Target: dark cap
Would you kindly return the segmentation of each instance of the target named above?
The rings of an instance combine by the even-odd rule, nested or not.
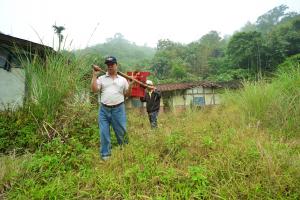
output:
[[[117,64],[117,59],[113,56],[109,56],[105,58],[105,64]]]

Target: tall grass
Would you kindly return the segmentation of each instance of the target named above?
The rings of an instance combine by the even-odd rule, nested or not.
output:
[[[280,69],[271,83],[262,81],[253,83],[245,82],[243,90],[236,93],[230,93],[227,97],[227,104],[236,105],[241,112],[241,119],[245,119],[249,125],[266,127],[273,130],[284,131],[288,135],[295,135],[300,133],[300,67],[296,65],[294,67],[287,70]]]
[[[36,56],[31,58],[29,55],[20,56],[21,66],[25,68],[26,100],[24,107],[14,111],[8,109],[0,114],[0,134],[1,138],[0,145],[0,152],[8,152],[15,151],[18,153],[28,150],[33,151],[44,142],[48,141],[58,135],[69,135],[65,129],[72,129],[73,120],[75,116],[72,116],[72,110],[75,109],[75,102],[79,109],[85,106],[81,103],[86,101],[85,95],[87,88],[87,84],[91,81],[89,76],[91,71],[90,64],[84,59],[78,59],[67,53],[47,53],[43,60]]]
[[[300,156],[299,135],[295,134],[299,127],[295,122],[299,120],[299,70],[280,72],[272,83],[246,83],[243,91],[228,95],[227,102],[224,106],[178,113],[159,113],[159,129],[151,130],[147,115],[128,109],[128,126],[129,144],[120,148],[115,145],[116,138],[112,135],[113,146],[111,159],[107,162],[99,160],[99,134],[97,124],[97,108],[87,103],[77,101],[74,92],[83,80],[79,78],[85,73],[86,65],[76,60],[70,69],[65,65],[66,59],[50,57],[45,68],[50,67],[39,73],[39,68],[44,66],[33,63],[29,68],[38,74],[31,77],[32,85],[30,104],[30,112],[25,109],[16,115],[12,112],[0,114],[1,119],[11,118],[1,123],[6,125],[0,127],[6,134],[15,129],[24,129],[18,136],[18,141],[30,141],[32,135],[40,134],[41,130],[29,129],[26,124],[35,123],[31,117],[41,115],[46,128],[55,131],[56,135],[48,141],[39,143],[33,153],[22,156],[0,156],[0,198],[9,199],[173,199],[300,199]],[[278,130],[280,136],[284,137],[289,133],[292,140],[281,140],[271,135]],[[6,140],[6,146],[23,144],[14,142],[13,137]],[[54,119],[52,123],[47,123],[48,119]],[[52,100],[50,95],[54,95],[55,100]],[[43,112],[50,112],[49,116]]]
[[[43,113],[43,117],[49,116],[54,117],[56,113],[63,104],[63,101],[69,97],[74,94],[79,83],[74,64],[68,57],[60,54],[48,54],[46,58],[46,62],[42,60],[38,59],[34,59],[33,62],[23,62],[23,65],[26,71],[27,77],[27,85],[29,97],[30,104],[33,103],[38,111],[34,111],[36,112]]]
[[[242,127],[232,120],[238,117],[238,113],[222,108],[221,110],[216,109],[175,114],[169,113],[159,115],[159,130],[151,130],[147,117],[128,109],[129,135],[130,143],[122,148],[113,146],[111,159],[107,162],[103,162],[99,159],[98,144],[97,139],[89,142],[95,145],[87,146],[85,141],[79,138],[72,137],[65,143],[62,138],[57,138],[46,144],[32,156],[15,169],[6,170],[9,177],[2,182],[11,186],[6,189],[4,185],[0,185],[4,191],[4,197],[8,199],[124,199],[296,199],[300,197],[299,182],[300,178],[299,147],[294,143],[275,140],[262,130],[255,127]],[[93,135],[98,138],[98,131],[94,129]],[[98,111],[94,111],[92,115],[96,118]]]

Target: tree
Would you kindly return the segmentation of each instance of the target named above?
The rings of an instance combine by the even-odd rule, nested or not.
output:
[[[161,79],[168,78],[168,75],[170,75],[171,66],[170,61],[168,58],[167,52],[163,51],[158,51],[155,55],[153,59],[153,63],[151,69],[152,73],[153,71],[155,75],[158,79]]]
[[[158,51],[169,49],[175,46],[175,43],[168,39],[162,39],[158,41],[157,48]]]
[[[284,35],[286,40],[287,41],[289,45],[287,49],[287,56],[289,56],[294,55],[300,53],[300,16],[293,20],[290,20],[289,23],[287,23],[286,27],[283,27],[281,31],[282,35]]]
[[[273,29],[270,33],[265,36],[267,43],[266,41],[268,48],[268,55],[269,59],[267,68],[274,69],[272,70],[276,69],[276,66],[284,61],[287,56],[291,56],[300,53],[300,16],[297,16],[287,21],[285,21],[281,23]]]
[[[260,79],[262,76],[262,64],[264,59],[265,61],[265,53],[266,49],[263,43],[263,41],[262,34],[258,32],[254,31],[255,32],[249,32],[245,33],[245,32],[236,33],[231,39],[229,43],[227,48],[227,52],[234,65],[237,66],[234,68],[238,68],[247,69],[251,73],[255,73],[257,79]]]
[[[240,32],[247,32],[256,31],[256,29],[257,29],[255,24],[252,24],[252,23],[248,21],[248,22],[242,27]]]
[[[265,32],[267,32],[271,30],[271,28],[278,24],[283,17],[286,16],[285,12],[288,8],[289,7],[285,5],[281,5],[277,7],[276,7],[259,17],[258,18],[256,22],[258,31]]]
[[[173,75],[177,74],[178,76],[178,73],[172,73],[172,69],[175,64],[177,66],[174,68],[177,68],[181,62],[178,62],[178,60],[184,60],[184,55],[185,49],[183,45],[182,44],[173,42],[169,40],[159,40],[157,47],[157,51],[153,59],[153,64],[151,68],[152,71],[156,74],[157,78],[162,79],[174,78]],[[183,67],[185,66],[180,66]]]
[[[191,72],[193,71],[195,73],[200,77],[204,78],[205,79],[208,77],[212,67],[209,62],[212,59],[217,58],[221,56],[223,56],[223,50],[225,46],[225,43],[216,31],[210,31],[210,32],[202,37],[196,42],[191,43],[187,46],[186,55],[185,59]]]
[[[174,59],[171,63],[172,70],[171,68],[172,76],[172,78],[174,78],[178,80],[179,79],[183,79],[187,77],[186,66],[186,65],[182,59],[178,58],[179,59]]]
[[[98,45],[88,47],[83,50],[78,51],[79,54],[98,54],[104,56],[112,55],[116,57],[119,63],[119,69],[124,72],[129,71],[142,70],[150,65],[152,59],[155,53],[155,49],[150,47],[144,46],[139,46],[129,41],[120,33],[116,33],[113,37],[106,39],[106,42],[102,44],[96,44]]]
[[[54,31],[58,36],[59,42],[58,51],[60,51],[62,41],[63,41],[64,36],[62,35],[62,31],[66,30],[65,29],[65,27],[63,26],[58,26],[54,25],[52,26],[54,30]]]

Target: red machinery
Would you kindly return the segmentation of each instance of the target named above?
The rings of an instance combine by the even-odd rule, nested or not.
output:
[[[133,72],[127,72],[127,75],[134,78],[135,79],[141,82],[146,83],[147,77],[148,76],[150,75],[150,72],[142,72],[137,71]],[[145,93],[145,88],[143,87],[139,84],[134,83],[133,87],[132,88],[131,96],[134,97],[144,97]]]

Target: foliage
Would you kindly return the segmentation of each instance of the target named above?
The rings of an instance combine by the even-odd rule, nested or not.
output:
[[[187,75],[187,74],[185,66],[182,60],[178,59],[176,60],[175,60],[171,63],[172,67],[172,71],[171,73],[172,77],[174,77],[176,79],[182,79],[188,76]]]
[[[277,66],[284,61],[286,57],[300,53],[299,47],[300,37],[299,26],[300,20],[299,16],[293,18],[288,21],[285,21],[279,24],[278,26],[274,27],[273,31],[266,35],[266,43],[268,47],[268,54],[269,60],[267,65],[266,68],[269,69],[271,68],[276,69],[276,65]]]
[[[87,72],[91,73],[91,67],[86,67],[85,60],[78,60],[71,54],[62,52],[54,55],[52,54],[47,54],[46,62],[35,57],[32,62],[25,58],[21,60],[22,64],[25,68],[27,81],[26,86],[27,97],[23,108],[14,111],[7,109],[0,113],[0,135],[2,139],[0,143],[0,152],[5,153],[14,152],[19,153],[23,153],[27,151],[34,151],[44,142],[50,141],[54,138],[58,136],[62,137],[66,142],[70,136],[81,139],[84,144],[89,146],[94,139],[92,134],[97,128],[94,124],[94,118],[87,122],[85,118],[82,122],[79,117],[92,111],[85,106],[88,101],[87,97],[90,93],[86,91],[87,81],[90,85],[90,77],[85,79]],[[82,140],[82,133],[86,134]],[[79,120],[73,120],[77,116]]]
[[[198,79],[217,80],[235,80],[239,79],[256,80],[271,76],[274,72],[279,64],[288,56],[297,54],[299,50],[299,34],[298,27],[299,15],[296,13],[286,13],[287,6],[281,5],[271,10],[258,18],[256,23],[253,24],[249,22],[240,31],[236,33],[228,40],[226,38],[222,39],[216,31],[211,31],[198,40],[187,45],[173,42],[169,40],[159,40],[157,47],[157,51],[153,59],[151,70],[158,79],[162,82],[166,80],[178,80],[175,82],[180,82],[185,79],[193,73]],[[179,68],[183,69],[180,72]],[[185,75],[184,71],[188,72]]]
[[[36,59],[31,62],[27,60],[22,61],[24,67],[26,71],[28,94],[27,102],[31,109],[36,110],[35,112],[37,118],[49,117],[49,120],[53,120],[63,104],[63,101],[72,95],[76,89],[80,89],[81,83],[78,74],[80,64],[73,61],[72,58],[67,55],[59,54],[49,54],[46,59],[46,63],[42,60]]]
[[[240,30],[240,32],[251,32],[256,31],[256,25],[248,21]]]
[[[204,79],[206,79],[209,75],[213,67],[210,63],[212,60],[217,59],[223,56],[224,54],[225,41],[223,40],[222,39],[216,31],[212,31],[205,35],[197,42],[192,43],[188,45],[186,56],[186,61],[187,61],[191,71],[195,72],[196,74]]]
[[[54,25],[52,26],[53,28],[55,33],[57,34],[59,41],[58,51],[62,50],[61,49],[61,45],[64,37],[62,33],[65,29],[65,28],[64,26],[60,26]]]
[[[175,43],[169,40],[160,40],[157,45],[157,52],[156,52],[152,62],[152,66],[150,70],[160,79],[172,78],[175,76],[185,77],[186,76],[185,69],[184,70],[186,63],[185,65],[183,54],[184,50],[183,45],[179,44],[180,43]]]
[[[272,80],[255,82],[245,82],[243,90],[222,96],[223,104],[213,108],[204,108],[200,110],[188,108],[183,112],[161,112],[159,116],[159,129],[151,130],[146,113],[128,109],[128,131],[130,143],[120,148],[113,143],[112,156],[108,162],[100,161],[99,156],[99,134],[97,124],[97,107],[89,103],[85,97],[89,92],[84,90],[90,80],[90,63],[103,62],[103,57],[96,54],[77,57],[67,51],[56,55],[48,55],[45,64],[36,58],[30,63],[25,62],[28,77],[30,81],[28,87],[29,97],[25,107],[14,112],[8,110],[0,112],[0,149],[3,154],[0,158],[0,197],[6,199],[299,199],[300,168],[299,127],[300,100],[299,91],[300,80],[299,57],[296,46],[298,39],[298,19],[293,17],[275,26],[269,34],[270,40],[266,42],[266,34],[257,32],[236,33],[230,43],[232,48],[235,44],[238,49],[225,50],[226,42],[221,39],[216,32],[212,32],[196,42],[185,46],[168,40],[160,41],[158,48],[153,60],[153,66],[147,69],[157,73],[154,77],[157,82],[170,80],[178,82],[187,79],[211,78],[215,80],[248,79],[256,75],[258,55],[267,55],[260,58],[262,62],[278,63],[288,55],[294,55],[279,66],[261,67],[262,71],[277,71]],[[270,49],[279,51],[282,56],[278,61],[273,61]],[[280,43],[277,47],[269,42],[276,37]],[[251,62],[252,74],[242,63]],[[190,75],[194,68],[198,70],[195,77]],[[258,51],[257,46],[258,41],[262,43],[260,47],[265,47]],[[111,40],[123,39],[119,34]],[[245,42],[241,38],[250,38]],[[231,55],[240,56],[234,59]]]
[[[288,73],[290,71],[294,71],[295,68],[299,67],[300,63],[300,54],[297,54],[288,58],[282,63],[278,66],[278,71],[283,73],[287,72]]]
[[[287,60],[282,66],[270,85],[264,81],[252,83],[247,81],[244,85],[244,90],[243,90],[236,94],[231,94],[231,101],[238,106],[249,123],[254,123],[260,126],[268,127],[273,130],[286,132],[286,134],[294,134],[300,131],[299,121],[300,103],[299,88],[300,90],[300,72],[298,56]],[[292,60],[297,60],[298,64],[293,66],[293,68],[288,64],[294,61]]]
[[[151,130],[146,115],[140,118],[141,113],[133,111],[128,112],[130,143],[121,149],[113,146],[111,159],[107,162],[99,160],[98,142],[94,141],[92,146],[86,146],[82,139],[71,137],[66,141],[62,138],[58,137],[47,143],[41,145],[39,149],[33,154],[25,156],[12,158],[5,156],[0,157],[0,166],[6,166],[1,172],[4,178],[0,184],[0,191],[5,199],[45,199],[49,198],[72,199],[142,199],[146,198],[161,199],[212,199],[216,197],[224,199],[255,199],[268,198],[295,199],[299,198],[299,184],[300,176],[298,171],[299,163],[299,147],[293,142],[298,136],[292,136],[291,140],[280,139],[284,134],[278,135],[278,139],[270,136],[263,128],[251,127],[241,121],[240,111],[231,106],[212,109],[195,110],[179,113],[161,113],[159,119],[159,130]],[[94,129],[93,134],[98,138],[98,132]],[[11,163],[19,163],[17,168]],[[97,114],[95,111],[92,115],[96,118]],[[81,131],[80,127],[75,129]]]
[[[248,69],[248,71],[253,73],[253,72],[258,75],[258,78],[261,78],[262,74],[262,61],[265,56],[265,47],[263,46],[262,37],[261,33],[257,32],[242,32],[234,35],[229,42],[227,52],[232,61],[232,64],[237,68]]]
[[[157,52],[153,60],[153,64],[151,68],[151,71],[152,69],[154,75],[158,77],[158,79],[163,79],[169,76],[171,69],[171,67],[169,61],[167,52]]]
[[[256,22],[257,25],[256,26],[258,31],[264,32],[269,31],[276,25],[281,21],[284,16],[289,15],[284,13],[288,8],[289,7],[285,5],[281,5],[277,7],[276,7],[259,17],[258,18]]]
[[[101,61],[105,56],[112,55],[116,56],[119,62],[120,70],[124,71],[137,70],[141,70],[141,67],[145,67],[149,66],[150,61],[153,57],[154,53],[154,49],[147,46],[139,46],[125,39],[123,35],[119,33],[116,33],[113,38],[108,38],[105,43],[96,45],[88,48],[76,51],[76,55],[83,57],[93,55],[97,60],[95,61]],[[99,62],[100,67],[104,62]]]
[[[225,104],[218,107],[198,110],[188,109],[183,112],[168,112],[159,114],[159,129],[151,130],[146,113],[128,109],[128,131],[130,143],[120,149],[114,142],[110,161],[101,161],[99,157],[99,136],[97,124],[97,108],[76,95],[66,99],[60,112],[56,115],[52,123],[47,121],[47,117],[39,119],[42,123],[36,123],[34,117],[38,111],[25,109],[17,112],[1,112],[1,130],[5,132],[2,148],[24,149],[33,144],[32,153],[5,155],[0,156],[0,192],[2,197],[6,199],[140,199],[148,198],[159,199],[212,199],[216,198],[227,199],[299,199],[299,165],[299,146],[295,143],[299,138],[299,114],[300,110],[299,93],[299,67],[289,65],[300,60],[295,56],[285,62],[272,83],[247,84],[242,91],[230,94]],[[53,134],[50,139],[44,141],[43,135],[48,137],[46,133]]]
[[[18,154],[20,153],[24,153],[25,150],[30,151],[34,151],[39,145],[43,140],[42,135],[38,134],[38,130],[39,126],[35,120],[30,110],[23,109],[16,111],[11,110],[7,109],[7,110],[0,112],[0,136],[1,140],[0,143],[0,153],[7,153],[14,152]]]
[[[211,75],[208,79],[208,80],[215,81],[223,81],[240,80],[251,80],[248,70],[244,69],[229,69],[224,72],[220,72],[214,75]]]
[[[157,47],[157,51],[155,55],[153,60],[153,64],[151,70],[156,74],[158,78],[162,80],[169,79],[175,79],[180,82],[184,79],[186,80],[190,78],[191,74],[199,79],[207,78],[211,70],[209,63],[209,59],[216,59],[222,56],[223,54],[224,41],[221,40],[221,38],[216,31],[212,31],[205,35],[198,41],[187,45],[183,45],[179,43],[175,43],[169,40],[159,40]]]
[[[172,41],[168,39],[162,39],[158,41],[156,49],[152,49],[146,46],[138,46],[124,38],[123,34],[117,33],[111,38],[107,39],[106,43],[87,48],[76,52],[80,59],[84,58],[100,65],[103,63],[103,56],[113,54],[120,59],[120,71],[130,71],[134,70],[143,71],[150,71],[156,82],[162,83],[167,81],[178,82],[182,82],[185,80],[218,80],[227,81],[241,79],[252,80],[256,80],[272,76],[278,66],[287,57],[299,53],[299,14],[295,12],[287,12],[288,7],[285,5],[280,5],[260,16],[255,23],[248,22],[237,32],[230,36],[222,38],[217,31],[210,31],[199,39],[186,45]]]

